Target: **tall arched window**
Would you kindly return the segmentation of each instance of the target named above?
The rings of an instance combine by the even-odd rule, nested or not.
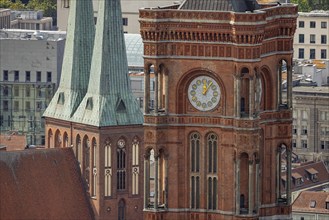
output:
[[[200,134],[198,133],[192,133],[190,136],[190,154],[191,162],[190,160],[191,168],[191,196],[190,200],[192,209],[196,209],[200,208]]]
[[[69,144],[68,136],[67,132],[64,132],[63,139],[64,143],[63,141],[63,147],[68,147],[69,146],[68,142]]]
[[[51,129],[49,129],[48,134],[48,148],[52,148],[53,146],[53,133]]]
[[[93,173],[92,174],[92,196],[94,197],[96,196],[97,182],[96,183],[97,177],[97,144],[95,139],[93,139],[92,144],[92,169]]]
[[[111,143],[108,139],[106,142],[105,149],[105,187],[105,196],[111,196],[112,194],[112,189],[111,191],[112,183],[111,185],[112,177],[112,171],[111,164],[112,166],[111,153]]]
[[[132,194],[135,195],[139,194],[139,189],[138,191],[139,185],[138,186],[139,176],[139,142],[137,138],[134,138],[132,146],[132,171],[133,169],[132,178]]]
[[[126,180],[126,147],[125,149],[126,143],[124,139],[119,139],[118,143],[117,144],[117,188],[118,190],[122,190],[126,189],[125,178]]]
[[[59,130],[58,129],[55,133],[55,148],[59,148],[62,147],[62,138],[61,134]]]
[[[208,157],[207,166],[207,191],[208,205],[208,209],[213,210],[217,209],[217,177],[217,166],[218,160],[217,162],[218,154],[218,139],[216,134],[212,133],[207,136],[207,159]]]
[[[86,135],[83,140],[83,149],[84,153],[83,154],[83,165],[82,169],[84,173],[83,173],[87,183],[88,189],[89,191],[90,179],[90,142],[88,137]]]
[[[82,162],[81,157],[82,153],[81,148],[81,138],[79,134],[78,134],[76,138],[76,148],[75,155],[81,167],[81,160]]]

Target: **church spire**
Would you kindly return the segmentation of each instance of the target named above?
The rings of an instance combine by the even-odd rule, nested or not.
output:
[[[71,1],[68,23],[68,28],[62,69],[60,85],[44,114],[45,117],[57,118],[64,120],[70,120],[70,119],[76,110],[87,91],[89,78],[93,46],[94,44],[95,28],[93,16],[93,9],[92,0],[85,0],[81,1]]]
[[[93,54],[89,84],[87,93],[73,117],[73,121],[84,124],[92,125],[100,127],[105,126],[143,124],[143,116],[131,91],[128,73],[128,68],[123,29],[120,0],[111,0],[109,1],[99,1],[98,19],[96,27],[95,44]]]

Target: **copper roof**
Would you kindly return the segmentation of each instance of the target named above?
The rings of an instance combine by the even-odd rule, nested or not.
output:
[[[71,148],[57,148],[53,149],[33,150],[27,150],[11,152],[0,152],[0,219],[10,219],[57,220],[61,219],[70,220],[82,220],[93,219],[93,213],[86,192],[78,163]]]
[[[326,200],[329,196],[329,192],[321,192],[303,191],[305,192],[301,192],[293,204],[292,208],[293,212],[301,212],[322,213],[328,213],[329,215],[329,209],[326,209]]]

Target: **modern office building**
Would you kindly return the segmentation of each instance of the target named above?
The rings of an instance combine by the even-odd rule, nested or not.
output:
[[[53,28],[53,18],[51,17],[44,17],[43,15],[43,11],[11,11],[11,17],[10,28],[13,29],[17,29],[38,30],[52,30]]]
[[[179,2],[182,0],[121,0],[123,21],[124,31],[126,33],[134,33],[139,34],[139,8],[146,7],[155,7],[161,5],[170,5],[175,2]],[[59,30],[67,30],[67,25],[70,3],[71,0],[57,0],[57,24]],[[94,15],[95,23],[97,19],[98,7],[99,0],[93,0]]]
[[[6,29],[0,31],[0,93],[0,130],[2,134],[13,131],[27,135],[27,144],[35,144],[37,145],[44,144],[44,122],[42,115],[58,86],[62,63],[66,34],[65,32],[58,32],[23,30],[12,30]]]
[[[11,14],[11,10],[9,9],[4,9],[0,8],[0,29],[6,28],[10,28]]]
[[[329,11],[313,11],[311,12],[300,12],[297,21],[297,27],[294,39],[294,59],[310,60],[317,59],[329,59],[329,26]]]

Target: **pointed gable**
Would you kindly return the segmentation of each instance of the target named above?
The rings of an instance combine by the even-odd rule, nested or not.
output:
[[[87,91],[89,78],[95,30],[93,15],[93,9],[92,0],[84,0],[82,1],[71,1],[70,6],[70,10],[68,24],[68,29],[63,62],[61,80],[58,89],[44,114],[45,117],[58,118],[58,119],[69,120],[77,108]]]
[[[126,125],[143,123],[143,117],[141,112],[131,91],[128,73],[128,67],[122,21],[121,6],[119,0],[99,2],[98,18],[96,28],[95,43],[93,53],[88,90],[78,109],[72,118],[74,122],[91,125],[100,127],[101,126]]]

